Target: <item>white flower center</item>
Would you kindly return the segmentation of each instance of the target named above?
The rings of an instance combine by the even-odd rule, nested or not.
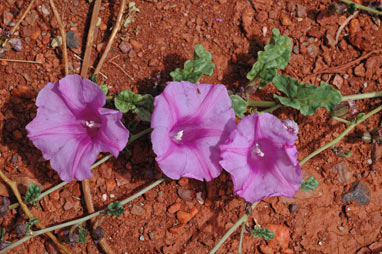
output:
[[[181,141],[182,139],[183,134],[184,130],[180,130],[182,131],[177,132],[177,134],[173,136],[174,141]]]
[[[254,151],[258,156],[263,157],[264,157],[264,153],[262,152],[258,143],[256,143],[255,146]]]
[[[92,120],[88,121],[85,121],[85,123],[86,127],[91,128],[96,128],[101,126],[102,125]]]

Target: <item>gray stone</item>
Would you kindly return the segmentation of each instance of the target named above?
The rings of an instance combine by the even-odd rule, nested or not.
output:
[[[351,188],[344,194],[343,194],[341,198],[342,202],[346,203],[350,203],[355,201],[360,205],[364,205],[370,202],[370,194],[368,189],[362,182],[358,181],[355,182],[353,182]]]
[[[79,48],[79,40],[76,35],[74,31],[71,30],[66,33],[66,37],[67,47],[71,49],[74,48]]]

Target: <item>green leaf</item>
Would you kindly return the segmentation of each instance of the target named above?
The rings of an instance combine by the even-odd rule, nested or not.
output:
[[[2,228],[0,232],[0,242],[4,242],[4,237],[6,232],[5,228]]]
[[[184,69],[182,70],[178,68],[174,71],[170,73],[170,75],[174,81],[188,81],[194,83],[196,83],[200,81],[202,74],[211,76],[213,72],[215,65],[212,61],[212,55],[207,51],[205,51],[203,45],[197,44],[194,48],[194,54],[192,60],[187,60],[184,65]]]
[[[87,234],[88,234],[87,230],[82,227],[79,227],[78,234],[79,232],[78,237],[78,238],[77,242],[80,243],[87,243],[86,238]]]
[[[154,99],[152,95],[148,94],[142,95],[134,93],[128,90],[122,90],[114,99],[114,103],[117,109],[123,113],[131,111],[136,114],[137,114],[139,118],[143,121],[150,122],[153,109]]]
[[[26,203],[29,203],[34,201],[38,199],[41,194],[41,188],[40,186],[33,183],[31,183],[28,185],[28,189],[26,194],[25,195],[25,199],[24,199]]]
[[[107,86],[103,81],[99,86],[106,96],[108,93],[108,87]]]
[[[245,113],[246,113],[247,109],[247,103],[243,98],[238,95],[232,95],[230,96],[232,103],[232,107],[234,110],[236,116],[240,118],[243,118]]]
[[[107,208],[106,213],[111,216],[117,217],[121,216],[124,212],[124,208],[123,207],[119,201],[115,201],[111,203],[110,203]]]
[[[319,183],[313,176],[310,176],[309,178],[305,180],[303,178],[300,188],[302,190],[308,191],[309,190],[314,190],[318,187]]]
[[[256,79],[260,79],[260,83],[258,88],[262,88],[272,81],[272,80],[277,74],[277,68],[282,70],[288,65],[291,52],[291,39],[286,36],[280,36],[280,31],[275,28],[272,31],[272,35],[269,44],[264,47],[264,51],[259,51],[257,60],[252,67],[251,71],[247,74],[247,78],[251,81]]]
[[[274,98],[278,98],[281,104],[297,109],[304,115],[309,116],[315,113],[318,107],[323,107],[329,110],[331,110],[340,102],[342,97],[340,92],[332,87],[326,83],[322,82],[320,86],[308,85],[307,87],[304,82],[299,84],[297,80],[283,75],[278,75],[272,81],[275,87],[280,91],[284,93],[288,97],[277,96],[279,95],[274,95]]]
[[[254,238],[262,238],[267,241],[271,240],[275,238],[275,233],[271,232],[268,228],[262,228],[259,226],[255,226],[255,227],[251,232]]]
[[[26,222],[25,226],[26,224],[26,233],[27,235],[30,231],[30,228],[34,225],[38,223],[39,223],[39,219],[32,217]]]

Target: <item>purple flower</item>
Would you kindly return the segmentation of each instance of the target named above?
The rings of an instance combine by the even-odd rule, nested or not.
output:
[[[106,99],[105,95],[99,87],[88,79],[83,79],[78,75],[69,75],[55,83],[48,83],[40,92],[37,98],[36,104],[38,108],[36,117],[26,127],[28,133],[28,137],[37,148],[41,150],[43,156],[46,160],[50,160],[51,167],[56,170],[63,181],[69,182],[74,179],[83,180],[92,176],[90,167],[95,162],[97,155],[101,152],[109,152],[117,157],[120,151],[126,146],[129,136],[129,132],[120,121],[122,116],[119,111],[103,108],[102,107],[105,103]]]
[[[297,150],[295,146],[295,141],[297,138],[292,129],[287,128],[279,119],[272,115],[267,113],[260,113],[247,116],[241,120],[224,144],[220,146],[222,159],[220,163],[232,176],[235,193],[252,203],[268,197],[277,196],[283,196],[292,197],[298,189],[302,180],[301,168],[297,160]]]
[[[156,161],[163,172],[169,177],[173,179],[178,179],[181,177],[188,177],[200,180],[206,179],[208,181],[216,177],[221,173],[222,169],[219,164],[220,154],[218,147],[228,136],[235,126],[235,117],[227,91],[224,85],[194,84],[183,81],[181,82],[169,82],[163,92],[155,98],[151,126],[153,130],[151,137],[154,151],[157,156]]]

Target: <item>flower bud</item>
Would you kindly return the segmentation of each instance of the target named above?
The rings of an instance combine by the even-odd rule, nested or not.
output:
[[[349,106],[345,104],[339,104],[337,105],[333,108],[331,112],[331,116],[341,117],[347,114],[348,113],[349,113],[350,106]]]
[[[366,143],[371,143],[372,141],[372,137],[370,133],[370,132],[367,131],[363,133],[362,140],[363,141]]]

